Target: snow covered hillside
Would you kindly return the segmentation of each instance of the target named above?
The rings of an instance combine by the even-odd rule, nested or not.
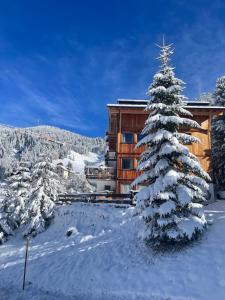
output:
[[[41,126],[30,128],[15,128],[4,126],[0,126],[0,244],[6,242],[11,233],[21,226],[24,227],[23,235],[31,234],[34,235],[46,229],[50,224],[50,220],[54,218],[55,204],[58,198],[58,194],[64,193],[89,192],[95,188],[88,183],[84,170],[86,165],[98,165],[104,162],[105,142],[102,138],[91,138],[85,137],[57,128],[46,126]]]
[[[65,167],[69,165],[71,165],[71,167],[72,171],[76,174],[84,174],[84,170],[85,166],[95,166],[104,165],[104,154],[101,154],[90,152],[86,154],[81,154],[74,151],[72,151],[68,153],[68,154],[65,158],[54,160],[54,164],[62,163]]]
[[[94,159],[98,162],[103,157],[105,150],[105,141],[101,138],[93,138],[87,137],[54,127],[48,126],[39,126],[28,128],[14,128],[0,125],[0,179],[10,174],[13,168],[17,166],[20,160],[30,161],[34,163],[38,160],[39,156],[44,154],[51,160],[56,160],[68,158],[69,154],[72,161],[76,161],[80,159],[84,162],[89,160],[92,164]]]
[[[172,253],[156,254],[142,242],[136,238],[141,225],[139,217],[135,216],[133,208],[119,208],[109,205],[75,204],[68,206],[59,207],[52,225],[48,229],[31,240],[30,244],[26,291],[22,293],[22,279],[24,255],[24,240],[17,234],[6,243],[0,247],[0,300],[31,299],[58,299],[107,300],[111,299],[136,300],[191,300],[221,300],[225,298],[225,249],[223,229],[225,225],[225,202],[217,202],[205,207],[206,217],[212,224],[204,234],[201,240],[182,250]],[[66,231],[73,226],[73,233],[70,237],[66,237]]]

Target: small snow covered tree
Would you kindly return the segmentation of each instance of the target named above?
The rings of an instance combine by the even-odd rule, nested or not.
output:
[[[216,85],[216,89],[214,93],[215,103],[217,105],[221,106],[225,106],[225,76],[221,76],[221,77],[217,79]]]
[[[179,129],[200,128],[198,123],[188,118],[193,115],[183,107],[185,98],[182,94],[183,88],[183,82],[174,76],[173,68],[170,65],[170,57],[173,52],[171,45],[162,45],[159,58],[161,62],[160,70],[154,77],[153,83],[149,87],[148,94],[150,98],[146,109],[149,113],[149,117],[145,123],[145,127],[141,133],[146,136],[137,144],[137,147],[145,146],[145,150],[142,154],[137,169],[143,173],[133,182],[133,186],[140,185],[145,185],[136,196],[137,206],[140,210],[145,222],[145,228],[142,235],[143,239],[155,246],[170,243],[184,243],[197,237],[203,230],[206,224],[206,220],[200,202],[204,201],[208,185],[206,181],[210,179],[209,175],[202,169],[197,158],[191,154],[185,144],[189,144],[195,142],[200,142],[197,138],[188,134],[179,132]]]
[[[57,199],[57,195],[61,188],[60,180],[55,170],[55,167],[48,159],[41,156],[38,162],[34,165],[32,173],[32,185],[30,194],[26,206],[26,214],[24,219],[26,224],[24,232],[25,236],[29,235],[33,236],[45,230],[54,216],[55,207],[55,203]]]

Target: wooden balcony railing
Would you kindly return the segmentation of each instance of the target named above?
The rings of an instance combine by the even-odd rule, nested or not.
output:
[[[136,169],[123,170],[125,169],[118,169],[117,175],[118,179],[123,180],[133,180],[141,174],[141,172],[139,171],[134,170]]]
[[[88,180],[89,179],[115,179],[116,177],[116,172],[115,168],[109,168],[111,167],[103,168],[92,168],[86,167],[85,170],[85,174]]]
[[[124,143],[120,143],[118,149],[118,153],[131,154],[131,153],[134,154],[139,154],[137,155],[141,154],[144,150],[144,146],[143,146],[139,148],[135,148],[136,144],[130,144]]]

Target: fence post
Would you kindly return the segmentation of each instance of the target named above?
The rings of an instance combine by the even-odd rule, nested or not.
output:
[[[23,280],[23,291],[25,288],[26,272],[27,266],[28,250],[29,243],[29,239],[27,236],[26,240],[25,251],[25,258],[24,265]]]

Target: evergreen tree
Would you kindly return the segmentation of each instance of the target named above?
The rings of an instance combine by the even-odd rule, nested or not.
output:
[[[213,169],[215,181],[218,189],[220,190],[224,190],[225,182],[225,163],[224,159],[225,155],[225,114],[223,114],[223,115],[215,117],[213,120],[212,125],[212,149],[213,165]]]
[[[24,235],[35,235],[45,230],[54,216],[55,207],[55,203],[57,199],[57,196],[60,191],[61,187],[59,178],[55,170],[55,166],[45,157],[41,156],[38,162],[34,165],[32,173],[32,185],[30,194],[26,206],[26,212],[24,220],[26,224],[24,232]]]
[[[213,93],[209,92],[205,93],[206,92],[202,93],[201,93],[198,98],[195,99],[195,101],[203,102],[207,102],[211,104],[210,105],[214,106],[215,104],[216,98],[215,100],[215,95]],[[201,106],[201,103],[200,104]]]
[[[0,244],[4,243],[7,239],[7,237],[13,233],[13,230],[15,226],[11,222],[10,218],[9,217],[9,213],[13,212],[14,207],[12,206],[13,202],[9,201],[10,200],[8,190],[6,187],[6,183],[3,188],[3,184],[1,184],[0,191]]]
[[[200,128],[198,123],[188,118],[193,115],[183,107],[185,98],[182,94],[183,88],[183,82],[174,76],[173,68],[170,65],[170,57],[173,52],[171,45],[162,45],[159,58],[161,62],[160,70],[154,77],[153,82],[150,86],[148,92],[150,98],[146,110],[150,113],[142,133],[145,137],[137,144],[137,147],[145,146],[145,150],[142,154],[137,169],[143,173],[134,181],[132,185],[147,185],[136,195],[137,206],[140,210],[146,225],[142,236],[144,240],[153,244],[154,246],[166,243],[181,243],[186,242],[195,238],[202,232],[206,224],[206,220],[200,202],[204,201],[206,196],[205,192],[208,187],[206,180],[210,180],[209,176],[201,167],[196,157],[190,153],[185,144],[188,144],[199,141],[196,137],[183,133],[178,132],[179,129]]]
[[[225,180],[225,164],[224,160],[225,150],[225,115],[223,115],[214,118],[212,124],[212,147],[213,165],[214,175],[215,181],[217,185],[217,188],[220,189],[224,190]],[[214,91],[215,104],[221,106],[225,106],[225,76],[223,76],[217,79],[215,93]]]
[[[18,166],[11,175],[8,180],[8,184],[5,188],[1,189],[1,193],[4,195],[1,199],[0,204],[0,238],[1,242],[5,241],[8,235],[12,234],[14,230],[20,226],[23,222],[25,210],[25,205],[31,183],[30,168],[29,164],[24,161],[21,161]]]
[[[93,191],[94,187],[88,182],[85,175],[84,174],[76,175],[74,174],[72,177],[67,180],[66,185],[66,189],[67,193],[74,193],[81,192],[87,193]]]
[[[223,77],[218,78],[216,84],[216,89],[214,93],[215,100],[215,104],[221,106],[225,106],[225,76],[221,76]]]
[[[22,160],[23,161],[20,161],[18,166],[16,167],[11,175],[8,179],[10,188],[15,195],[22,198],[26,198],[27,197],[31,182],[31,176],[30,171],[31,163],[27,162]]]

